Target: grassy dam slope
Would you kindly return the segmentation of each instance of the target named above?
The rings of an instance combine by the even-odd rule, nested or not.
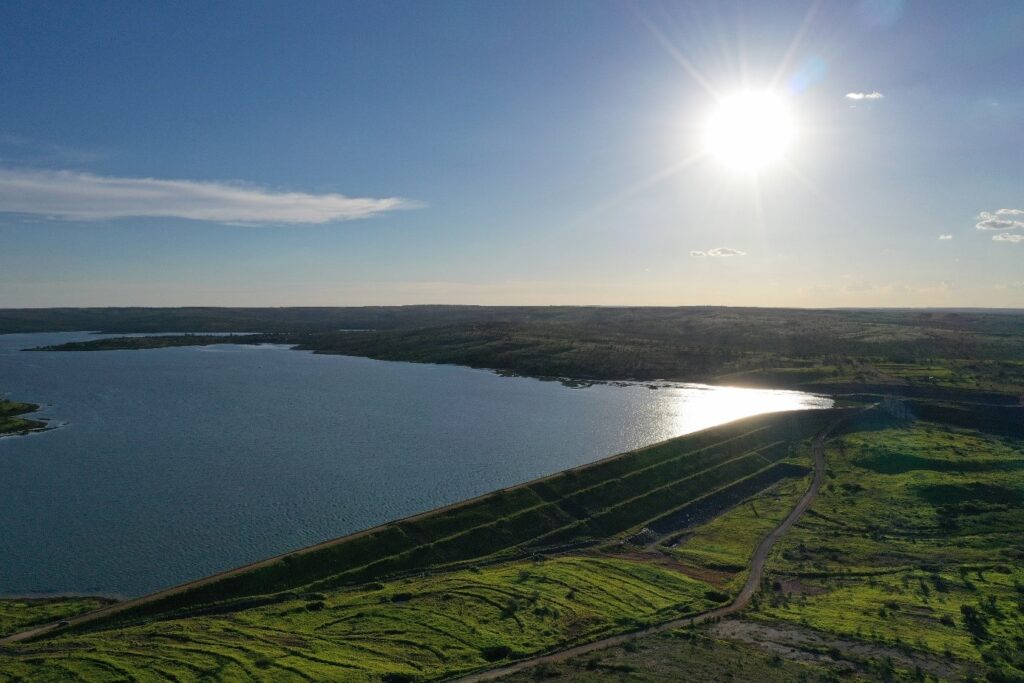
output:
[[[707,610],[730,600],[726,584],[629,553],[639,539],[663,537],[706,521],[739,502],[785,480],[798,483],[809,471],[808,440],[845,411],[833,409],[758,416],[663,442],[417,516],[411,517],[157,594],[70,618],[70,626],[0,647],[0,680],[189,680],[202,677],[271,680],[413,681],[437,679]]]

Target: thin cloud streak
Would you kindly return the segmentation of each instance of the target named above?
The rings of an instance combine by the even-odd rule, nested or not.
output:
[[[1008,233],[1001,233],[992,237],[993,241],[997,241],[1011,243],[1020,243],[1024,242],[1024,234],[1016,233],[1018,234]]]
[[[884,99],[885,96],[881,93],[876,91],[866,93],[864,92],[851,92],[846,94],[845,98],[856,101],[865,100],[879,100]]]
[[[41,215],[53,218],[91,221],[135,217],[174,217],[194,220],[249,225],[284,224],[317,224],[365,218],[390,210],[416,207],[420,205],[400,198],[355,198],[333,193],[319,194],[274,191],[259,186],[237,183],[109,177],[80,172],[0,169],[0,212]]]
[[[712,257],[720,257],[747,256],[746,252],[740,250],[724,247],[717,247],[705,251],[699,250],[690,251],[690,256],[695,258]]]
[[[48,168],[89,164],[108,158],[111,154],[105,151],[77,148],[6,133],[0,133],[0,165],[13,166],[29,166],[39,168]]]
[[[951,234],[942,234],[937,237],[941,241],[948,241],[953,239],[953,235]]]

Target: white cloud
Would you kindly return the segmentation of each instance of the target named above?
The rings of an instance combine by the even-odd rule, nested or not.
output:
[[[411,208],[417,205],[399,198],[355,198],[333,193],[319,194],[277,191],[249,184],[199,181],[109,177],[79,172],[0,169],[0,212],[35,214],[55,218],[78,220],[100,220],[131,217],[174,217],[204,221],[262,224],[317,224],[368,217],[381,212],[402,208]]]
[[[717,257],[745,256],[747,252],[729,248],[720,247],[711,249],[707,252],[708,256]]]
[[[847,99],[859,101],[862,100],[879,100],[884,99],[885,96],[881,93],[876,91],[866,93],[864,92],[851,92],[844,95]]]
[[[953,239],[953,235],[949,234],[940,234],[937,238],[941,241],[946,241],[951,240]]]
[[[1024,221],[1006,217],[1013,216],[1024,215],[1024,210],[1018,209],[1000,209],[993,213],[985,211],[980,212],[976,220],[976,228],[980,230],[1011,230],[1024,227]]]
[[[718,247],[703,251],[695,250],[690,252],[690,256],[699,258],[708,257],[720,257],[745,256],[746,252],[734,249],[722,247]]]
[[[992,237],[993,241],[999,241],[1013,243],[1019,243],[1024,242],[1024,234],[1001,233]]]

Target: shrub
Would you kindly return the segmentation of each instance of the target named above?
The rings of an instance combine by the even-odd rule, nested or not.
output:
[[[502,645],[496,646],[489,646],[481,648],[480,652],[484,659],[489,662],[493,662],[507,658],[512,654],[512,650],[508,646]]]
[[[383,674],[382,679],[383,683],[414,683],[417,679],[416,677],[410,674],[398,672],[390,672]]]

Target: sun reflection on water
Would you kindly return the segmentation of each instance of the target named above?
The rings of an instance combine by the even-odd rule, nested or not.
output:
[[[832,407],[833,400],[826,397],[794,391],[754,389],[693,384],[684,384],[665,389],[676,394],[679,398],[673,404],[676,413],[672,416],[674,431],[678,434],[686,434],[745,417],[763,413]]]

